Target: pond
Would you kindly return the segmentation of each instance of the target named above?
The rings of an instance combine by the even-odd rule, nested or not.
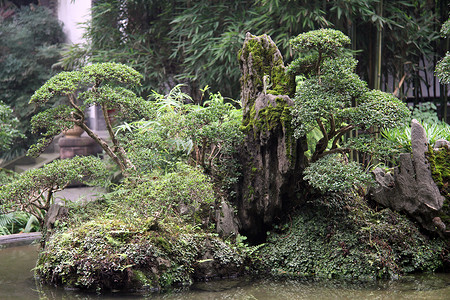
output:
[[[0,244],[0,299],[25,299],[29,300],[36,299],[63,299],[67,300],[74,299],[191,299],[199,300],[206,299],[289,299],[407,299],[450,299],[450,274],[437,274],[409,276],[401,280],[381,282],[370,284],[345,284],[336,281],[306,282],[289,280],[276,282],[267,280],[253,281],[243,278],[196,284],[191,289],[181,292],[162,295],[155,294],[144,296],[117,294],[101,295],[80,293],[79,291],[37,285],[33,277],[32,269],[35,265],[38,253],[38,245],[27,245],[6,247]]]

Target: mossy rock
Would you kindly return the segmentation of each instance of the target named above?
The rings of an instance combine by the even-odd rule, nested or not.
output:
[[[186,166],[180,166],[178,172],[162,175],[142,176],[139,181],[126,182],[111,194],[105,196],[96,203],[90,202],[85,206],[73,204],[65,223],[60,222],[46,242],[45,247],[40,253],[36,270],[42,282],[54,285],[67,286],[87,290],[107,291],[112,290],[163,291],[192,284],[196,280],[203,280],[210,277],[220,277],[237,276],[244,273],[249,262],[247,248],[244,244],[236,245],[231,242],[226,242],[213,231],[211,216],[215,216],[215,197],[211,182],[199,170]]]
[[[243,47],[239,52],[239,59],[242,76],[241,79],[241,98],[243,102],[244,114],[244,119],[260,93],[279,95],[284,95],[293,96],[295,89],[295,82],[294,77],[287,74],[281,53],[275,44],[268,35],[256,36],[247,33]]]
[[[442,207],[440,211],[439,216],[448,228],[450,225],[450,149],[445,146],[437,150],[433,150],[430,146],[427,156],[430,163],[430,167],[432,174],[433,179],[438,187],[442,195],[445,199]]]
[[[40,254],[36,269],[41,281],[48,284],[61,285],[88,290],[106,291],[111,290],[134,291],[165,291],[178,287],[190,285],[196,280],[204,280],[208,278],[236,276],[244,273],[247,260],[245,252],[241,249],[223,241],[216,235],[188,226],[184,226],[176,219],[159,224],[156,231],[151,230],[146,226],[147,220],[140,220],[141,226],[116,219],[97,218],[83,225],[53,234]]]

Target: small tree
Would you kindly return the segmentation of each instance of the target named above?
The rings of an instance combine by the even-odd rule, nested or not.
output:
[[[136,118],[141,115],[145,115],[147,108],[146,103],[143,99],[138,97],[130,90],[121,85],[139,85],[142,77],[138,72],[131,68],[121,64],[111,63],[103,63],[86,66],[79,71],[63,72],[56,75],[49,80],[32,95],[30,102],[42,106],[52,98],[58,96],[66,96],[69,102],[44,111],[33,117],[32,122],[33,133],[40,133],[41,137],[36,144],[29,149],[29,155],[38,155],[49,145],[55,136],[75,125],[79,126],[100,145],[107,155],[118,165],[124,176],[129,176],[135,167],[128,157],[123,147],[116,137],[108,111],[114,109],[119,115],[123,115],[129,118]],[[111,144],[99,136],[90,128],[85,123],[86,118],[85,109],[93,105],[101,106]]]
[[[73,159],[57,160],[39,169],[33,169],[19,175],[17,179],[10,183],[0,187],[0,213],[2,214],[14,211],[25,211],[35,216],[42,227],[43,226],[46,213],[53,202],[54,193],[63,189],[73,182],[79,182],[93,185],[97,184],[106,178],[107,174],[106,168],[104,164],[100,159],[90,156],[86,157],[74,157]]]
[[[409,111],[403,103],[392,95],[376,90],[369,90],[366,83],[359,78],[354,72],[357,62],[351,55],[345,52],[344,46],[350,43],[350,39],[340,32],[332,29],[322,29],[302,34],[291,40],[293,48],[305,54],[290,65],[288,71],[292,74],[297,75],[297,91],[294,100],[293,116],[294,134],[296,138],[317,132],[319,137],[312,152],[311,160],[312,164],[306,170],[307,177],[313,185],[325,191],[331,189],[321,184],[331,180],[348,180],[355,182],[354,177],[368,178],[361,170],[357,176],[354,164],[348,164],[347,154],[352,150],[359,150],[349,145],[341,147],[344,135],[353,131],[363,132],[369,135],[374,135],[376,129],[400,126],[406,121],[409,115]],[[333,168],[322,168],[322,164],[331,165],[330,159],[320,160],[330,154],[341,154],[335,157],[353,170],[345,177],[346,172],[335,173]],[[320,176],[328,176],[327,180],[311,180],[310,176]],[[346,189],[350,185],[336,185],[335,191]],[[364,143],[370,142],[376,144],[376,139],[366,139]]]

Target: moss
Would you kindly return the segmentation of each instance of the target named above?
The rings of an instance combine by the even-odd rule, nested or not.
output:
[[[169,174],[151,179],[150,183],[141,178],[139,183],[124,184],[105,201],[97,206],[88,205],[91,209],[95,206],[98,211],[88,214],[82,209],[72,211],[66,224],[55,229],[40,254],[36,270],[43,282],[55,285],[66,285],[87,290],[125,290],[134,289],[167,290],[177,286],[191,285],[194,279],[203,275],[197,275],[199,267],[198,261],[206,253],[218,254],[211,264],[211,273],[223,275],[239,273],[248,253],[244,245],[234,245],[223,241],[215,234],[210,232],[209,221],[214,214],[214,202],[210,202],[211,190],[209,184],[205,182],[202,174],[191,173],[187,177],[184,170],[177,174]],[[182,215],[177,210],[177,204],[188,199],[193,201],[197,210],[190,210]]]
[[[262,272],[276,277],[283,276],[303,278],[307,277],[322,278],[341,278],[367,280],[374,280],[378,278],[395,278],[408,273],[434,271],[443,265],[441,254],[445,252],[445,242],[438,238],[431,239],[423,235],[415,225],[405,217],[388,209],[377,212],[368,207],[362,198],[353,198],[334,195],[316,199],[306,207],[302,207],[301,211],[294,212],[288,223],[277,226],[269,235],[266,245],[260,252],[261,260],[257,268]]]
[[[440,190],[441,193],[445,198],[443,206],[440,212],[440,217],[443,222],[448,226],[450,226],[450,161],[450,149],[446,147],[441,147],[438,151],[434,151],[430,145],[427,153],[427,157],[430,163],[430,167],[432,174],[433,179]]]
[[[253,198],[255,192],[253,187],[252,185],[248,185],[247,188],[247,193],[245,198],[249,201],[247,202],[251,202]]]
[[[295,82],[294,77],[287,74],[281,57],[275,60],[274,61],[274,56],[278,49],[275,44],[270,43],[267,35],[260,36],[253,36],[253,38],[248,40],[238,54],[240,61],[242,57],[246,62],[251,54],[252,57],[253,75],[244,74],[241,78],[241,81],[246,82],[251,81],[254,88],[261,92],[263,91],[263,78],[267,75],[269,76],[270,88],[266,91],[268,94],[279,95],[287,95],[292,96],[295,91]],[[249,107],[254,104],[255,99],[249,99]]]
[[[290,112],[292,108],[289,106],[283,98],[276,98],[276,105],[273,107],[271,103],[266,107],[262,109],[257,113],[254,104],[251,108],[248,116],[244,116],[242,125],[241,130],[245,132],[252,131],[256,134],[262,131],[268,132],[280,125],[284,128],[290,127],[291,122],[292,118]]]

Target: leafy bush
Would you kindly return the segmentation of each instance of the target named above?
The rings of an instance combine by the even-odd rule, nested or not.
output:
[[[182,92],[180,86],[176,86],[166,95],[162,95],[155,92],[149,119],[119,126],[120,138],[126,141],[126,150],[136,166],[142,171],[148,172],[157,169],[168,171],[174,170],[178,162],[190,160],[194,164],[200,166],[208,173],[212,175],[221,182],[224,188],[230,188],[237,180],[239,173],[238,164],[235,158],[236,149],[243,139],[243,135],[239,128],[242,119],[241,110],[236,108],[219,94],[210,93],[208,100],[204,102],[203,106],[184,103],[189,101],[190,97]]]
[[[367,173],[362,169],[360,164],[356,162],[344,162],[342,156],[334,154],[336,155],[328,155],[321,159],[310,164],[304,171],[304,179],[308,181],[313,187],[323,192],[344,192],[367,184],[373,181],[371,175]]]
[[[26,134],[27,138],[16,141],[8,151],[2,152],[4,157],[10,158],[24,153],[26,148],[36,140],[36,136],[30,132],[30,120],[33,113],[33,107],[29,106],[28,102],[33,92],[55,73],[51,66],[59,59],[60,44],[65,40],[61,25],[48,9],[39,6],[32,9],[24,7],[19,10],[10,18],[0,18],[0,69],[0,100],[12,107],[20,122],[16,129]]]
[[[112,194],[106,196],[120,212],[121,205],[128,208],[124,213],[122,218],[127,219],[148,217],[152,217],[156,219],[168,217],[178,217],[193,224],[202,225],[202,218],[209,217],[208,213],[215,204],[215,194],[209,178],[201,172],[200,168],[194,168],[184,164],[179,164],[176,171],[161,175],[156,172],[141,177],[135,182],[126,182],[118,187]],[[208,228],[208,224],[203,224]]]

